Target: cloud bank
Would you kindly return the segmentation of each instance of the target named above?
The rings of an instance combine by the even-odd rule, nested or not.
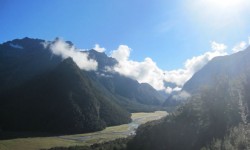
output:
[[[111,52],[111,57],[116,58],[119,63],[112,69],[122,75],[132,78],[136,80],[141,83],[148,83],[158,90],[164,90],[168,93],[175,91],[179,91],[185,82],[192,77],[192,75],[204,66],[209,61],[213,58],[217,56],[222,56],[227,55],[226,51],[227,47],[226,45],[214,42],[211,42],[211,50],[199,56],[196,56],[190,59],[186,60],[183,68],[181,69],[173,70],[169,71],[165,71],[159,68],[155,62],[149,57],[145,58],[143,62],[134,61],[129,59],[130,55],[132,49],[125,45],[121,45],[115,50]],[[165,82],[174,83],[177,87],[171,87],[164,84]]]
[[[185,82],[191,78],[193,74],[199,70],[211,60],[215,57],[220,56],[228,55],[227,51],[227,47],[225,44],[219,43],[212,41],[210,50],[198,56],[195,56],[185,61],[183,68],[168,71],[160,69],[154,61],[150,57],[146,57],[142,62],[131,60],[130,56],[132,49],[126,45],[121,45],[115,50],[111,51],[110,57],[115,58],[118,62],[118,64],[112,68],[106,71],[113,71],[117,72],[122,75],[129,77],[141,83],[147,83],[154,87],[157,90],[163,90],[168,93],[176,91],[180,91]],[[60,39],[58,39],[53,42],[43,43],[45,47],[49,47],[53,53],[53,54],[61,56],[62,58],[66,58],[71,57],[74,61],[80,68],[88,71],[97,69],[98,63],[92,59],[88,59],[88,54],[80,52],[80,49],[76,49],[75,47],[70,45],[66,42]],[[235,53],[244,49],[250,45],[250,36],[247,41],[242,41],[235,45],[232,49],[232,53]],[[93,49],[99,52],[103,52],[107,49],[101,47],[97,43]]]
[[[75,47],[70,45],[66,42],[61,39],[57,39],[53,42],[47,42],[43,43],[44,47],[45,47],[49,48],[52,52],[54,54],[60,56],[64,59],[71,57],[76,64],[77,64],[79,68],[87,71],[94,70],[96,70],[98,65],[98,64],[95,60],[91,59],[88,58],[88,55],[89,54],[80,52],[80,50],[75,48]]]

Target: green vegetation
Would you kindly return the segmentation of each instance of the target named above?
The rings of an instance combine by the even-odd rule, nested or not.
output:
[[[103,129],[107,126],[127,123],[131,121],[130,117],[130,113],[112,101],[112,99],[108,97],[98,90],[88,78],[85,72],[81,71],[71,59],[66,59],[53,70],[53,71],[38,78],[30,81],[16,89],[9,91],[2,95],[1,100],[2,103],[0,111],[1,125],[3,131],[20,131],[43,132],[54,134],[63,134],[91,132]]]
[[[235,101],[234,97],[230,95],[227,91],[226,85],[221,87],[214,87],[213,89],[205,90],[200,94],[192,97],[191,100],[172,114],[169,115],[166,119],[156,122],[146,124],[139,128],[135,137],[130,143],[129,141],[128,149],[131,150],[152,150],[150,149],[159,150],[169,149],[176,150],[192,150],[199,149],[208,144],[215,138],[223,138],[225,134],[229,131],[231,127],[238,125],[241,121],[241,117],[240,112],[238,105],[238,101]]]
[[[117,140],[102,143],[94,144],[90,146],[79,146],[63,147],[57,147],[49,149],[50,150],[126,150],[127,146],[126,147],[127,142],[132,138],[130,136],[129,138],[125,138],[115,139]]]
[[[213,141],[207,146],[202,148],[201,150],[249,150],[250,148],[250,125],[246,125],[240,124],[239,126],[235,127],[234,127],[230,130],[229,134],[227,134],[224,138],[220,139],[213,139]]]
[[[250,55],[250,49],[228,56],[215,58],[202,69],[198,72],[184,85],[183,90],[189,92],[193,95],[181,106],[175,112],[171,114],[163,120],[155,122],[147,123],[139,128],[135,137],[128,144],[128,150],[164,150],[168,149],[173,150],[197,150],[201,149],[206,150],[246,150],[250,148],[249,110],[250,98],[250,68],[249,70],[250,63],[249,59]]]
[[[20,149],[25,150],[37,150],[42,148],[46,148],[62,146],[67,147],[74,145],[82,145],[82,146],[86,145],[86,143],[82,143],[80,142],[67,140],[53,137],[44,138],[42,137],[40,138],[24,138],[8,140],[4,140],[0,141],[0,149],[3,150],[16,150]]]

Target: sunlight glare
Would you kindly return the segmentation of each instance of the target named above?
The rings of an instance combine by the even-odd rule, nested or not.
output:
[[[209,7],[218,11],[222,11],[226,12],[233,11],[236,9],[240,10],[244,5],[243,5],[245,0],[203,0],[201,1],[205,4],[203,5],[207,5],[207,7]]]
[[[236,28],[242,27],[246,23],[244,22],[249,11],[248,7],[250,6],[250,0],[188,0],[185,7],[188,7],[188,11],[191,16],[192,19],[197,19],[193,21],[199,21],[196,23],[201,23],[211,27],[214,28],[223,28],[231,26],[238,27]]]

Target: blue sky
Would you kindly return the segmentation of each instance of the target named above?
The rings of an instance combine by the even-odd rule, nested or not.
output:
[[[209,17],[207,21],[199,20],[196,14],[202,13],[202,9],[193,10],[188,6],[193,1],[183,0],[178,0],[174,1],[162,0],[106,0],[99,1],[91,0],[35,0],[0,0],[0,16],[1,20],[0,29],[0,43],[16,38],[29,37],[39,38],[51,40],[58,36],[62,37],[66,40],[71,40],[77,47],[84,48],[92,48],[94,44],[98,43],[108,50],[114,50],[121,44],[125,44],[133,49],[131,58],[135,60],[142,60],[146,57],[151,57],[162,69],[174,69],[182,66],[185,60],[193,56],[198,55],[210,49],[210,42],[215,41],[232,45],[242,40],[244,40],[249,36],[250,28],[243,29],[238,25],[232,27],[229,25],[225,27],[213,27],[207,22],[212,21]],[[245,22],[246,26],[250,26],[250,19]],[[231,19],[237,21],[232,15]]]
[[[201,55],[211,50],[211,44],[213,41],[227,45],[229,51],[237,44],[242,41],[247,41],[250,34],[250,5],[249,0],[174,0],[176,1],[165,0],[92,0],[0,0],[0,17],[1,21],[0,28],[0,43],[17,38],[29,37],[34,38],[39,38],[47,40],[52,40],[56,37],[61,37],[65,40],[70,40],[79,48],[89,49],[94,47],[97,43],[106,48],[106,53],[109,54],[112,50],[116,50],[119,45],[128,45],[132,50],[129,59],[136,61],[144,61],[144,58],[149,57],[156,63],[158,67],[164,70],[172,70],[182,68],[187,59]]]

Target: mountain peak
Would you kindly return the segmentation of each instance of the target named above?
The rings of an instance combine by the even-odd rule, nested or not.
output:
[[[88,56],[91,60],[92,59],[96,60],[98,63],[98,70],[102,71],[106,69],[105,67],[112,67],[116,65],[117,63],[118,65],[118,61],[116,59],[109,57],[103,52],[99,52],[95,50],[92,49],[88,51],[87,50]]]

